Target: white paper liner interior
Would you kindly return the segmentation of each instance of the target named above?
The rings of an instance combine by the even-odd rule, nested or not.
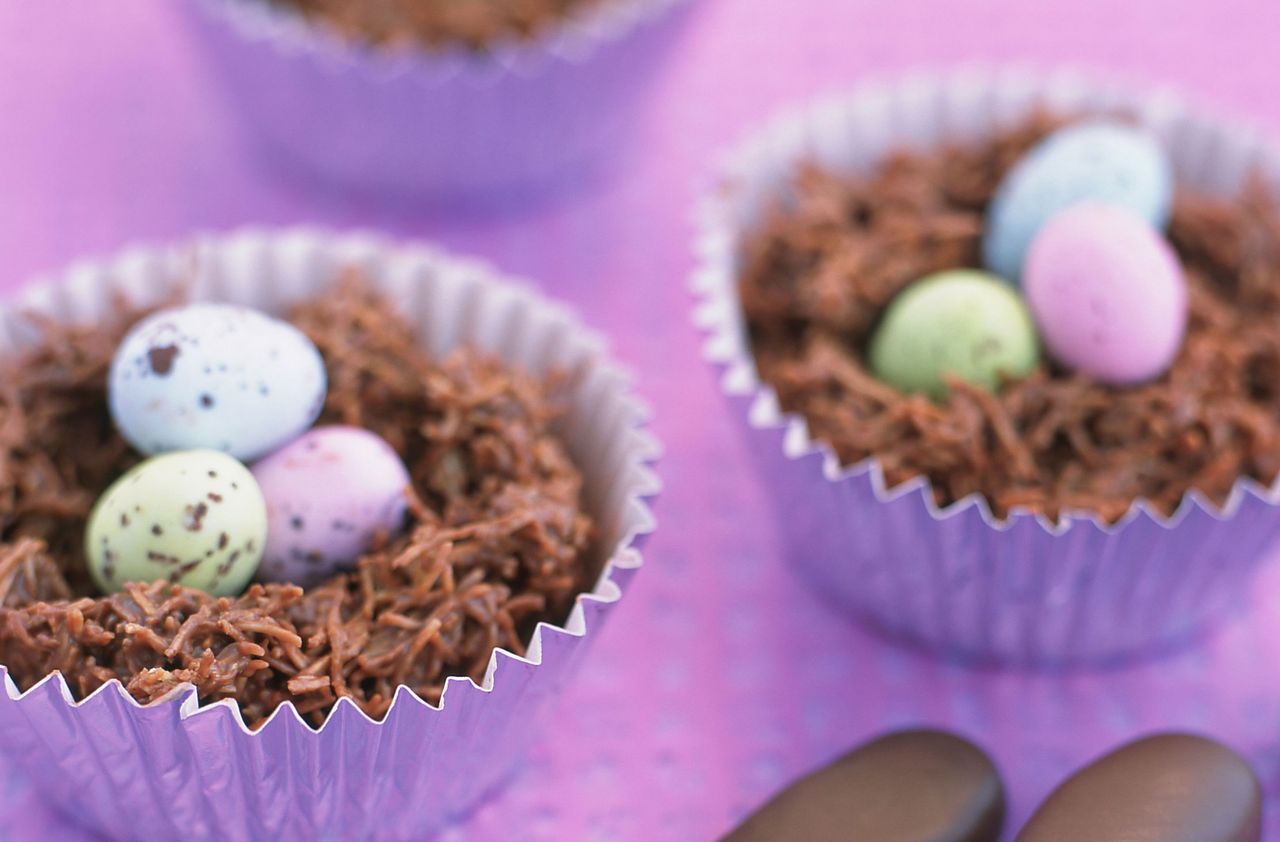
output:
[[[918,493],[934,518],[946,519],[976,508],[989,526],[1003,531],[1019,519],[1034,518],[1047,533],[1063,534],[1082,521],[1111,534],[1144,517],[1171,528],[1197,509],[1223,520],[1230,519],[1249,495],[1272,505],[1280,504],[1280,478],[1270,488],[1247,477],[1237,482],[1221,507],[1194,491],[1187,493],[1175,512],[1167,516],[1141,498],[1116,522],[1106,522],[1090,511],[1069,511],[1056,520],[1015,508],[1006,519],[995,516],[985,498],[976,493],[939,508],[927,477],[918,477],[890,488],[875,457],[844,467],[828,445],[813,438],[803,417],[782,412],[774,389],[760,381],[750,349],[737,292],[741,241],[756,227],[771,204],[785,197],[797,164],[807,160],[844,173],[866,172],[896,147],[928,148],[949,141],[981,138],[1018,123],[1038,108],[1061,114],[1123,113],[1151,130],[1169,153],[1179,187],[1217,195],[1237,194],[1255,174],[1280,191],[1280,152],[1256,127],[1188,103],[1170,91],[1068,69],[1046,72],[1018,66],[997,68],[973,66],[865,83],[850,93],[834,94],[781,114],[727,155],[718,175],[719,182],[698,207],[695,247],[699,263],[691,282],[697,299],[694,321],[706,334],[703,358],[722,369],[721,387],[727,394],[751,397],[748,422],[754,429],[785,428],[784,451],[789,458],[821,453],[824,476],[831,481],[867,475],[881,501]]]
[[[481,685],[466,677],[449,677],[438,707],[430,705],[406,687],[399,688],[384,722],[405,704],[438,710],[447,706],[451,688],[462,683],[490,692],[500,659],[538,666],[547,635],[586,636],[585,602],[614,603],[622,594],[613,574],[641,566],[635,543],[655,526],[647,501],[661,485],[650,467],[660,451],[657,442],[641,428],[650,413],[630,392],[630,378],[606,358],[603,339],[582,327],[565,307],[540,297],[531,288],[498,276],[482,262],[451,257],[421,245],[395,245],[372,234],[337,235],[308,228],[280,232],[249,229],[225,235],[201,238],[174,248],[133,248],[108,261],[75,263],[58,279],[36,281],[0,311],[0,353],[9,353],[38,339],[39,334],[24,313],[36,312],[64,323],[91,323],[110,312],[117,291],[139,306],[158,301],[175,288],[187,287],[193,300],[229,301],[276,313],[329,287],[345,267],[359,266],[418,329],[424,342],[437,357],[462,344],[477,347],[540,375],[562,370],[573,377],[571,405],[558,430],[584,475],[584,504],[597,521],[603,566],[593,589],[579,596],[564,626],[538,623],[524,658],[502,648],[494,651]],[[142,706],[114,679],[77,703],[61,673],[53,673],[22,694],[6,671],[5,688],[11,700],[36,694],[53,681],[68,704],[76,708],[103,694],[118,694],[138,709],[180,700],[183,718],[225,706],[246,734],[263,734],[280,716],[289,716],[308,729],[322,731],[344,708],[375,725],[350,699],[340,699],[320,730],[307,725],[290,702],[280,706],[257,732],[248,730],[233,700],[201,706],[192,685],[182,685],[164,699]]]
[[[308,54],[338,70],[367,72],[384,79],[406,75],[418,76],[425,84],[438,84],[458,77],[486,85],[504,74],[531,74],[544,60],[581,64],[638,28],[653,23],[681,5],[696,0],[606,0],[574,13],[531,40],[506,39],[491,45],[482,54],[462,46],[427,49],[400,48],[384,49],[354,44],[320,24],[314,23],[296,11],[266,0],[178,0],[201,4],[207,12],[234,28],[245,40],[271,42],[282,52],[301,55]]]

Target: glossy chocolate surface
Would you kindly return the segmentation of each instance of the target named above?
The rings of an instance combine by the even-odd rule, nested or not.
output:
[[[958,736],[930,729],[893,733],[866,744],[787,787],[726,837],[726,842],[831,842],[853,840],[884,842],[996,842],[1004,814],[1004,789],[993,763],[980,749]]]
[[[1161,734],[1129,743],[1086,766],[1058,787],[1040,807],[1017,837],[1017,842],[1078,842],[1082,840],[1137,842],[1257,842],[1260,838],[1260,788],[1250,766],[1232,750],[1210,739],[1187,734]]]

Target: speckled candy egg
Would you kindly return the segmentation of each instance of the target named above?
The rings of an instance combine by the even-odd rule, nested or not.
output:
[[[1028,248],[1040,229],[1060,211],[1083,201],[1098,201],[1126,208],[1162,229],[1170,217],[1174,189],[1171,165],[1157,141],[1143,129],[1119,123],[1095,121],[1065,127],[1045,138],[1011,169],[1000,184],[988,211],[983,249],[985,264],[991,271],[1016,282],[1022,277]]]
[[[238,595],[256,572],[267,538],[266,504],[255,480],[247,468],[226,454],[210,450],[177,451],[150,458],[127,472],[104,493],[91,512],[86,531],[86,554],[92,576],[104,592],[117,592],[125,582],[163,579],[218,595]]]
[[[949,374],[992,391],[999,386],[1001,374],[1017,378],[1030,372],[1038,363],[1038,345],[1033,322],[1018,294],[1006,283],[991,274],[974,270],[953,270],[930,276],[910,286],[891,302],[872,338],[869,350],[869,362],[874,375],[905,393],[924,393],[941,400],[948,394],[944,376]]]
[[[317,583],[340,570],[350,568],[361,555],[369,550],[378,535],[391,536],[403,527],[410,478],[398,455],[385,441],[365,429],[342,426],[316,428],[255,465],[253,470],[268,504],[269,536],[260,579],[289,582],[306,587]]]
[[[1024,291],[1049,353],[1066,366],[1111,384],[1132,384],[1157,377],[1171,364],[1181,345],[1187,322],[1187,287],[1181,264],[1170,246],[1146,220],[1122,208],[1092,203],[1076,206],[1053,219],[1036,238],[1029,253],[1024,280]]]
[[[268,453],[305,431],[322,411],[327,386],[322,358],[308,338],[293,326],[250,309],[220,303],[197,303],[155,313],[135,325],[117,350],[110,370],[109,401],[113,418],[128,442],[144,453],[203,448],[219,450],[246,461]]]

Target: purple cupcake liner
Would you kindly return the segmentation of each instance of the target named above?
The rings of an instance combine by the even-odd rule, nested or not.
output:
[[[1025,510],[1000,520],[977,494],[939,508],[926,478],[889,487],[875,458],[844,468],[828,446],[811,438],[803,418],[782,412],[773,390],[757,378],[736,293],[739,238],[749,233],[768,201],[782,194],[795,163],[807,158],[852,173],[867,168],[899,144],[923,146],[990,133],[1040,108],[1063,113],[1130,113],[1165,143],[1180,183],[1216,193],[1235,193],[1251,173],[1261,172],[1280,186],[1280,155],[1252,129],[1191,107],[1166,92],[1137,89],[1069,71],[1048,73],[1016,68],[974,68],[872,84],[783,115],[730,155],[720,188],[706,198],[699,217],[696,321],[708,334],[703,357],[722,372],[722,388],[744,427],[765,484],[773,496],[788,557],[804,578],[837,607],[903,639],[961,658],[1034,666],[1107,661],[1158,649],[1195,633],[1238,603],[1280,535],[1280,491],[1243,478],[1221,507],[1191,492],[1171,517],[1138,500],[1119,522],[1109,525],[1088,512],[1066,513],[1057,524]]]
[[[602,173],[630,138],[657,71],[675,42],[693,0],[609,0],[527,43],[503,43],[480,55],[464,49],[378,49],[351,43],[292,12],[262,0],[182,0],[177,4],[193,27],[231,101],[257,145],[285,169],[367,194],[499,208],[572,188]]]
[[[10,349],[30,340],[30,326],[19,313],[34,310],[64,321],[91,322],[110,308],[113,292],[122,291],[137,304],[158,300],[177,283],[193,282],[193,297],[239,302],[274,312],[325,287],[343,267],[361,266],[421,329],[424,341],[437,355],[465,342],[537,372],[562,369],[573,375],[574,391],[562,432],[585,476],[584,498],[598,521],[606,561],[594,589],[578,598],[564,626],[539,623],[525,657],[497,649],[480,686],[466,678],[451,678],[437,707],[401,686],[384,721],[374,722],[349,700],[340,700],[321,728],[312,728],[286,703],[256,732],[248,731],[233,701],[202,705],[189,684],[156,703],[141,706],[114,680],[77,703],[59,672],[22,694],[1,665],[5,692],[0,693],[0,747],[51,804],[96,831],[116,839],[194,838],[421,839],[469,810],[512,775],[560,692],[640,565],[640,546],[654,525],[647,503],[659,486],[651,468],[658,445],[641,427],[648,412],[629,393],[629,378],[606,358],[600,338],[583,328],[567,310],[497,276],[484,265],[413,246],[393,246],[374,237],[299,230],[276,232],[248,230],[175,248],[133,250],[107,262],[75,265],[59,280],[34,285],[0,315],[0,344]]]

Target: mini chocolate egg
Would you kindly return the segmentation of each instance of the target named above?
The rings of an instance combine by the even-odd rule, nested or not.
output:
[[[1027,250],[1040,229],[1058,213],[1081,201],[1096,201],[1127,208],[1160,229],[1166,225],[1171,212],[1174,182],[1171,164],[1158,142],[1148,133],[1137,127],[1113,122],[1094,121],[1063,127],[1040,142],[1003,177],[988,210],[983,250],[986,268],[1016,283],[1023,275]]]
[[[107,489],[95,505],[87,523],[85,546],[90,572],[103,592],[117,592],[125,582],[163,579],[220,596],[239,594],[256,571],[267,541],[266,503],[256,481],[244,465],[224,453],[208,450],[177,451],[153,457],[133,467]]]
[[[268,453],[308,429],[322,410],[326,392],[326,373],[321,355],[306,336],[291,325],[251,309],[221,303],[196,303],[151,314],[132,328],[115,353],[110,371],[108,400],[114,421],[125,438],[140,452],[152,454],[173,450],[209,448],[247,461]]]
[[[1016,837],[1016,842],[1076,842],[1080,840],[1122,840],[1126,842],[1257,842],[1262,836],[1262,791],[1250,764],[1232,749],[1207,737],[1181,733],[1164,733],[1141,738],[1097,759],[1065,780],[1041,805]]]
[[[951,375],[990,390],[998,388],[1002,375],[1015,378],[1028,374],[1038,364],[1038,345],[1034,325],[1019,295],[1007,284],[991,274],[974,270],[952,270],[930,276],[911,285],[891,302],[871,340],[868,362],[875,376],[905,393],[925,393],[940,401],[948,395],[944,375]]]
[[[1005,812],[1005,789],[993,761],[977,746],[959,736],[941,731],[923,729],[892,733],[872,740],[786,787],[736,829],[723,838],[724,842],[926,842],[995,842],[1000,838]]]
[[[339,570],[347,569],[381,537],[392,536],[403,527],[410,478],[399,456],[385,441],[369,431],[354,426],[317,427],[256,464],[252,469],[266,499],[269,524],[267,547],[259,577],[265,580],[288,582],[306,587],[316,584]]]
[[[1181,264],[1170,246],[1148,222],[1128,210],[1092,202],[1069,209],[1050,222],[1036,239],[1029,252],[1023,289],[1049,354],[1067,367],[1109,384],[1133,384],[1156,378],[1168,368],[1180,349],[1188,318],[1187,287]]]

